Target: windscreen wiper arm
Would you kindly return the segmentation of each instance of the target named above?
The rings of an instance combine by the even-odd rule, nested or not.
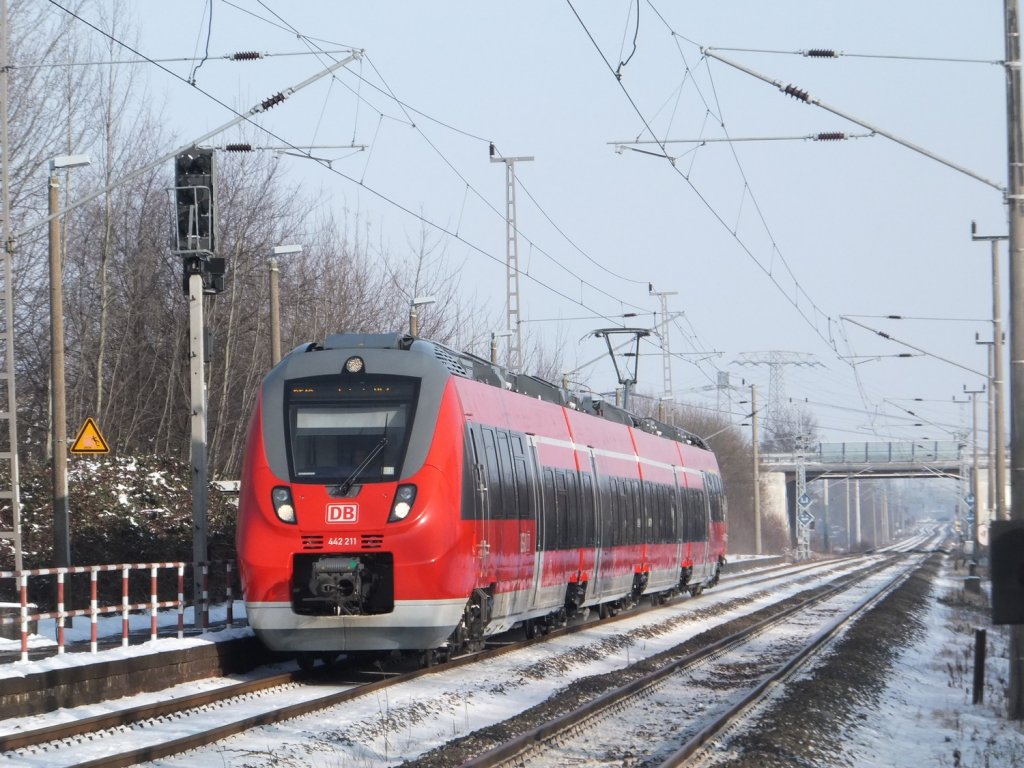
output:
[[[366,468],[380,453],[388,444],[388,440],[384,436],[368,454],[364,460],[359,464],[348,478],[341,484],[340,489],[343,495],[348,493],[353,485],[360,475]]]

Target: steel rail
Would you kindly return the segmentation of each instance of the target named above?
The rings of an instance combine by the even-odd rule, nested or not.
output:
[[[872,594],[867,596],[848,614],[840,617],[817,633],[785,664],[762,681],[714,721],[702,730],[660,764],[659,768],[678,768],[717,736],[722,733],[767,695],[770,689],[782,684],[795,675],[812,657],[820,654],[841,630],[852,624],[900,586],[901,586],[920,565],[898,574],[888,583]]]
[[[77,763],[82,768],[125,766],[158,759],[211,744],[249,729],[301,716],[342,703],[363,695],[426,675],[489,659],[551,639],[590,629],[597,625],[626,620],[663,607],[652,604],[631,609],[606,618],[555,628],[534,638],[490,647],[483,651],[464,655],[443,663],[406,672],[397,672],[374,682],[354,682],[351,688],[251,716],[183,737]],[[182,715],[199,708],[296,682],[322,679],[322,674],[291,672],[254,681],[235,684],[155,704],[149,704],[71,722],[0,737],[0,752],[50,744],[130,724],[137,724],[170,715]],[[801,566],[775,566],[755,574],[753,578],[715,591],[719,594],[752,583],[775,581],[780,578],[835,565],[851,557],[805,564]],[[355,676],[367,670],[352,670]],[[669,604],[685,598],[681,596]]]
[[[673,674],[724,653],[747,642],[753,637],[793,615],[816,605],[848,589],[853,581],[863,577],[864,573],[873,573],[887,567],[897,556],[893,555],[860,571],[850,574],[837,586],[774,614],[751,626],[717,641],[696,652],[689,654],[620,687],[609,691],[579,707],[537,727],[523,733],[462,764],[460,768],[491,768],[524,760],[531,753],[543,749],[544,744],[558,739],[584,721],[616,706],[620,706],[629,699],[642,697],[643,693]]]
[[[73,721],[0,736],[0,753],[48,743],[116,727],[165,716],[277,687],[301,680],[303,676],[295,672],[289,672],[242,683],[236,683],[211,690],[188,695],[169,700],[97,715]]]

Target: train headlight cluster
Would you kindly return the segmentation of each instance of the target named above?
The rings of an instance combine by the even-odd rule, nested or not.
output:
[[[296,515],[290,489],[284,486],[276,486],[271,493],[272,501],[275,512],[278,518],[283,522],[293,524],[297,523]]]
[[[355,374],[362,372],[364,368],[364,363],[363,359],[357,356],[354,356],[347,359],[344,366],[345,369],[348,373]]]
[[[391,512],[389,516],[389,522],[392,522],[404,520],[410,513],[416,497],[416,486],[411,484],[403,484],[398,486],[392,506]]]

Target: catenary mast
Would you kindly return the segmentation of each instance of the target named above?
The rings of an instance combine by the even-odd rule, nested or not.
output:
[[[1004,0],[1006,52],[1005,59],[1007,94],[1008,174],[1007,195],[1009,227],[1010,354],[1011,426],[1010,432],[1011,452],[1011,491],[1010,520],[1024,522],[1024,442],[1020,434],[1024,426],[1024,196],[1024,139],[1022,135],[1019,8],[1019,0]],[[1024,625],[1011,625],[1010,650],[1010,677],[1008,689],[1008,714],[1011,719],[1024,720]]]

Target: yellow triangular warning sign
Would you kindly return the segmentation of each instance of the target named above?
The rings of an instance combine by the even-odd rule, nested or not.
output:
[[[110,448],[100,432],[98,427],[92,418],[88,417],[80,429],[76,438],[70,449],[71,453],[82,454],[105,454],[109,452]]]

